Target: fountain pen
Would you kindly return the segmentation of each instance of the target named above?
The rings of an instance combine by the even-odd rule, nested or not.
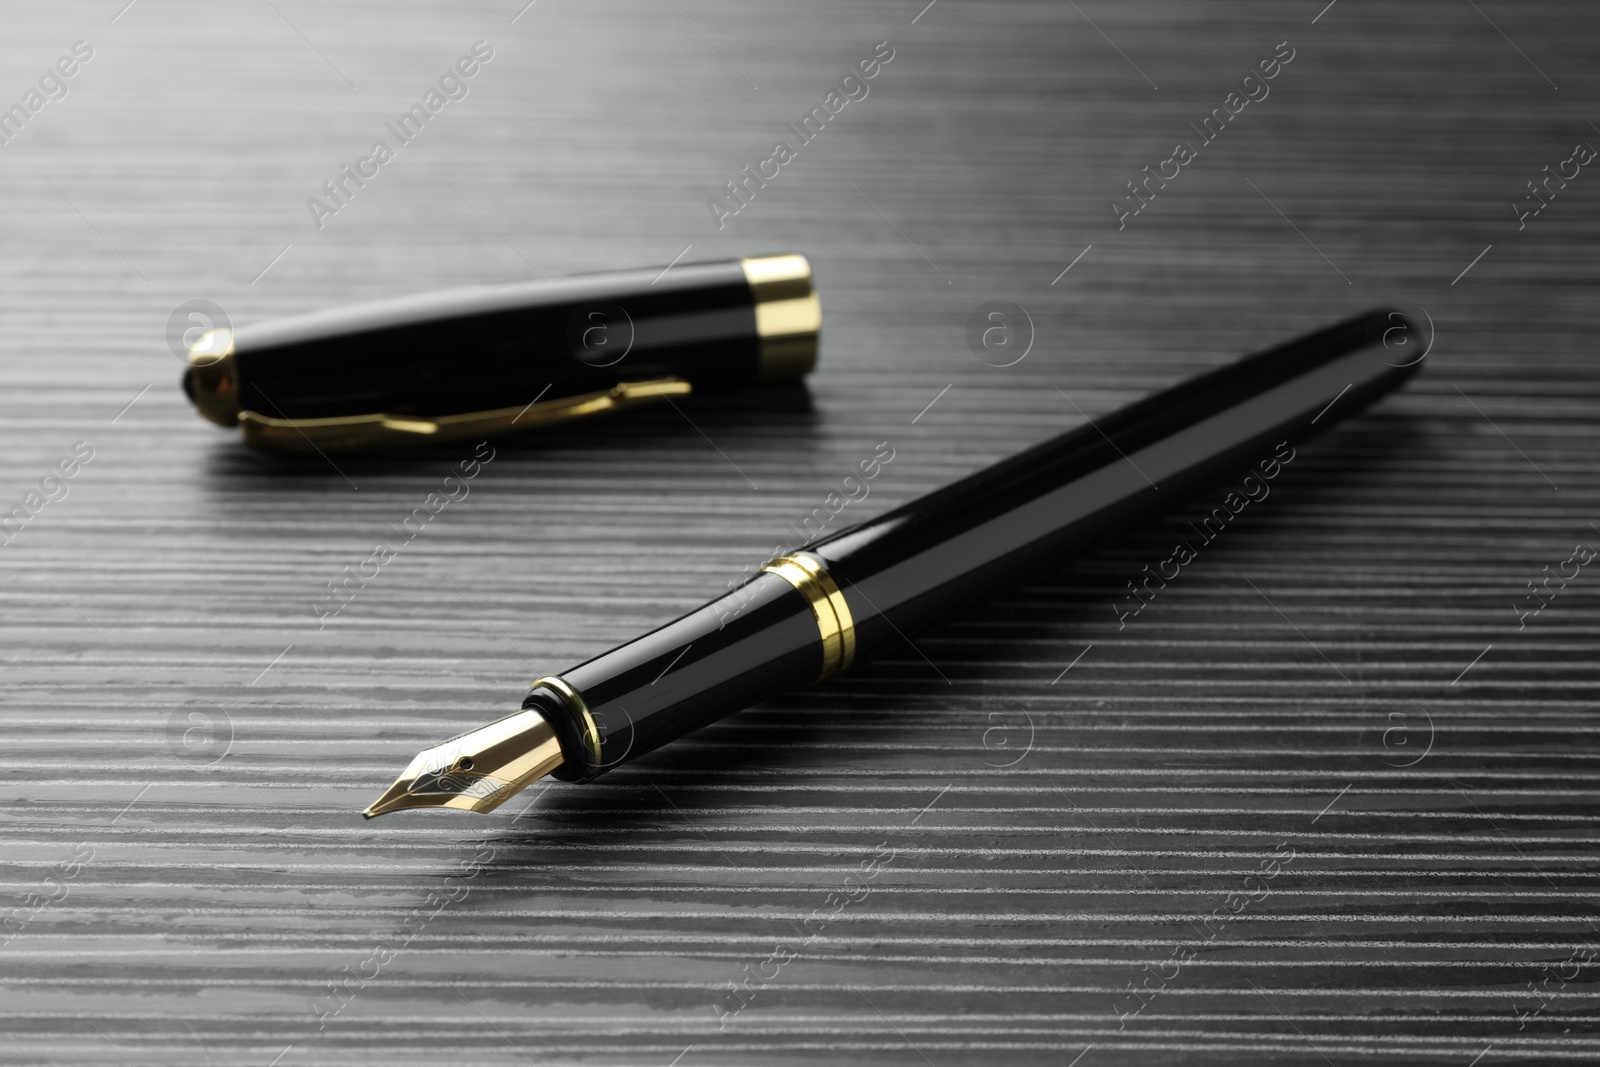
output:
[[[487,813],[544,776],[582,783],[738,710],[796,687],[834,677],[941,621],[997,587],[1048,571],[1102,539],[1326,428],[1393,390],[1419,369],[1432,329],[1412,312],[1382,308],[1203,374],[1087,423],[873,519],[809,542],[802,549],[772,560],[748,582],[687,615],[558,675],[536,679],[518,712],[424,750],[364,813],[368,818],[405,808],[442,807]]]

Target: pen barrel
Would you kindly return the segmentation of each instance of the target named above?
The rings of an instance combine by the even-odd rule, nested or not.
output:
[[[1093,421],[886,514],[806,545],[805,552],[820,561],[842,590],[854,619],[858,661],[905,644],[909,636],[949,616],[996,585],[1059,564],[1106,535],[1146,515],[1170,508],[1223,479],[1244,477],[1244,491],[1227,494],[1221,520],[1241,509],[1293,457],[1293,445],[1388,393],[1417,371],[1427,342],[1422,325],[1396,309],[1383,308],[1199,376]],[[1209,540],[1214,520],[1207,518],[1190,541]]]
[[[1205,374],[1080,427],[873,520],[829,536],[771,563],[751,581],[692,613],[536,686],[524,702],[557,727],[565,758],[556,776],[584,781],[753,703],[847,670],[852,663],[893,649],[1001,583],[1061,562],[1111,531],[1249,468],[1242,490],[1251,495],[1293,458],[1293,444],[1375,400],[1415,373],[1424,344],[1416,322],[1386,308]]]
[[[377,413],[399,416],[448,416],[604,392],[624,382],[684,379],[697,388],[798,379],[813,367],[821,315],[806,259],[797,255],[781,255],[448,290],[346,307],[236,328],[219,341],[209,333],[191,354],[185,389],[208,419],[233,426],[244,412],[273,419],[314,420]]]

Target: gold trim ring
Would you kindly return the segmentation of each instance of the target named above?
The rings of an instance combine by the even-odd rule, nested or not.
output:
[[[782,577],[805,597],[817,622],[822,644],[822,668],[817,681],[823,681],[850,668],[855,650],[855,633],[852,614],[842,592],[819,560],[801,552],[777,557],[761,569]]]
[[[822,315],[819,298],[814,290],[810,263],[801,254],[786,254],[742,259],[741,265],[751,290],[759,342],[758,375],[764,381],[796,380],[812,371],[816,363]]]
[[[536,688],[542,685],[554,691],[573,714],[580,719],[588,757],[585,773],[572,781],[578,784],[590,781],[597,776],[602,768],[601,742],[598,729],[591,712],[581,694],[564,679],[558,676],[542,676],[533,682],[531,688]]]

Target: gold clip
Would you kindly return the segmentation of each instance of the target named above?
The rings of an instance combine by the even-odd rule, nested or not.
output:
[[[611,389],[491,410],[431,417],[377,414],[301,419],[273,418],[248,410],[239,411],[237,417],[245,444],[264,450],[297,453],[338,450],[369,450],[492,436],[637,406],[692,392],[691,383],[678,377],[619,383]]]

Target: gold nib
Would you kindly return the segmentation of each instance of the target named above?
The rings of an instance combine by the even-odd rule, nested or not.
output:
[[[391,787],[362,813],[367,818],[404,809],[442,806],[487,814],[528,785],[561,766],[563,758],[559,742],[548,722],[534,710],[524,710],[419,752]]]

